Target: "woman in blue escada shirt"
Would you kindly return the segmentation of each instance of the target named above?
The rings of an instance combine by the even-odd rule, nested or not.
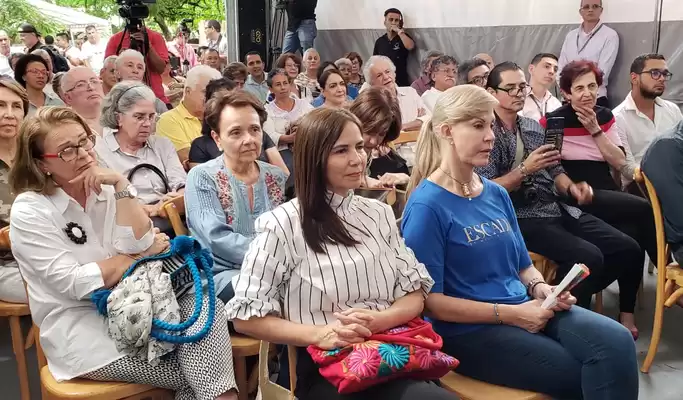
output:
[[[486,382],[544,393],[559,399],[638,399],[638,375],[634,344],[630,333],[616,321],[573,305],[576,300],[566,292],[552,310],[541,309],[540,305],[553,288],[545,283],[540,273],[533,267],[519,229],[513,205],[506,191],[497,184],[474,174],[473,167],[487,165],[494,138],[491,128],[496,100],[482,89],[472,85],[462,85],[447,90],[436,103],[431,121],[424,125],[417,145],[416,160],[409,189],[413,188],[403,216],[402,229],[407,245],[413,249],[419,261],[426,265],[435,282],[426,302],[427,314],[432,317],[434,328],[444,338],[444,350],[461,361],[458,373]]]

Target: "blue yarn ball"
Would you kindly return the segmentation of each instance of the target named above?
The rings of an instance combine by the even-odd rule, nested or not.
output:
[[[190,237],[186,236],[177,236],[172,240],[171,245],[171,252],[174,254],[191,254],[195,252],[197,246],[199,246],[198,242],[194,239]]]

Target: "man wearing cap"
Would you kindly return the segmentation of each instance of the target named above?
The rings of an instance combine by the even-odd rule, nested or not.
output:
[[[22,23],[18,31],[21,42],[25,45],[24,53],[28,54],[37,49],[41,47],[42,43],[40,41],[41,34],[37,30],[33,25],[26,23]]]
[[[384,23],[387,33],[377,39],[374,46],[373,55],[380,55],[388,57],[396,67],[396,83],[399,87],[410,86],[411,82],[408,75],[407,68],[407,61],[409,52],[415,48],[415,44],[412,38],[404,31],[403,26],[404,21],[401,11],[395,8],[390,8],[384,12]]]

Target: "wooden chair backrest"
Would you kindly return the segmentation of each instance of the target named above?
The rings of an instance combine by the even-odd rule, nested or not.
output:
[[[412,143],[416,142],[419,136],[419,131],[402,131],[397,139],[396,139],[391,143],[395,146],[407,143]]]
[[[188,234],[188,230],[181,217],[181,216],[185,214],[185,209],[184,196],[181,195],[167,201],[162,206],[160,212],[160,216],[169,220],[176,236]]]
[[[636,168],[634,177],[639,186],[644,184],[652,207],[656,231],[656,235],[658,264],[657,266],[659,271],[664,271],[667,263],[669,251],[668,244],[666,240],[664,221],[660,202],[655,189],[653,185],[644,172],[640,168]]]
[[[0,249],[4,250],[8,250],[11,249],[11,245],[9,235],[9,226],[3,227],[5,228],[0,229]]]
[[[270,343],[261,340],[259,352],[259,372],[258,374],[259,386],[263,399],[272,400],[296,400],[294,393],[296,386],[296,350],[294,346],[287,346],[290,383],[290,391],[270,381],[270,376],[268,367]]]

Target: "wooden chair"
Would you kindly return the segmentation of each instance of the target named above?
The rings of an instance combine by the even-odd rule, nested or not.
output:
[[[555,278],[556,274],[557,266],[554,262],[543,256],[532,252],[529,252],[530,257],[534,266],[540,271],[543,277],[546,282],[552,282]],[[602,314],[603,312],[603,300],[602,291],[595,294],[595,312]]]
[[[652,206],[656,230],[657,252],[657,281],[653,332],[647,355],[641,367],[642,373],[648,373],[657,351],[662,332],[664,306],[669,307],[675,304],[680,297],[683,296],[683,271],[677,262],[667,264],[669,257],[669,248],[666,240],[664,222],[661,206],[655,188],[647,177],[638,167],[635,172],[635,180],[640,185],[645,185]],[[680,286],[677,290],[673,291],[674,285]],[[667,293],[672,293],[670,294],[667,298]]]
[[[550,400],[550,397],[542,394],[523,390],[509,388],[491,384],[476,380],[453,372],[450,372],[440,380],[442,387],[457,394],[461,400]]]
[[[181,195],[167,201],[161,207],[159,216],[169,220],[176,236],[184,235],[188,235],[188,230],[182,219],[182,215],[185,215],[185,209],[184,196]]]
[[[124,400],[170,400],[174,398],[173,392],[167,389],[158,388],[148,385],[117,382],[103,382],[77,378],[62,382],[57,382],[49,371],[39,338],[39,329],[34,326],[35,337],[40,375],[42,395],[42,400]]]
[[[4,302],[0,301],[0,317],[7,317],[9,321],[13,351],[17,362],[17,371],[19,379],[21,400],[31,400],[29,385],[28,369],[27,367],[25,351],[31,347],[33,343],[33,337],[31,331],[25,340],[23,334],[21,327],[21,317],[30,315],[30,310],[28,304],[14,303]],[[5,227],[0,230],[0,249],[5,250],[10,250],[11,246],[9,236],[9,227]]]
[[[397,146],[403,144],[416,142],[419,136],[420,130],[415,130],[417,131],[402,131],[397,139],[391,142],[395,146]]]

